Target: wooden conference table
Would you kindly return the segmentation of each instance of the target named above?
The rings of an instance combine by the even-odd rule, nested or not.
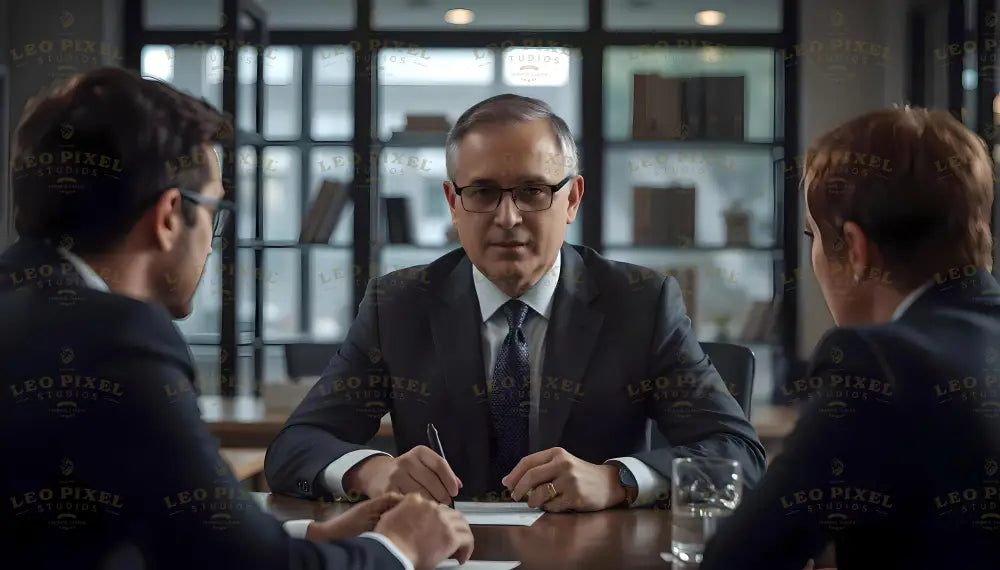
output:
[[[471,526],[476,540],[472,560],[521,561],[518,570],[605,570],[611,569],[633,570],[695,570],[697,565],[664,562],[660,554],[670,550],[671,515],[669,510],[637,509],[614,509],[593,513],[567,514],[545,514],[530,526]],[[266,509],[281,521],[305,518],[321,520],[350,509],[350,504],[314,502],[270,494],[259,494]]]

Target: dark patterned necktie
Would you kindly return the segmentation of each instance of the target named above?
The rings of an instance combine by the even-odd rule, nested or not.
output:
[[[509,326],[509,331],[499,349],[493,373],[489,402],[497,437],[497,457],[495,465],[500,477],[506,476],[529,451],[529,426],[528,422],[529,406],[529,353],[523,327],[529,306],[518,300],[510,300],[502,307]]]

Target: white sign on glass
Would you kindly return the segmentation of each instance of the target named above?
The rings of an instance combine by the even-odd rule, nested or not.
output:
[[[529,86],[561,86],[567,84],[569,78],[571,53],[564,49],[540,48],[510,48],[503,51],[502,59],[504,83],[508,85]]]

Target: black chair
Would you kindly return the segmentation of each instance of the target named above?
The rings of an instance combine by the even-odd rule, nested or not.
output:
[[[340,343],[303,343],[299,344],[285,344],[286,373],[292,382],[296,382],[304,377],[313,377],[320,376],[340,347]]]
[[[745,346],[727,343],[711,342],[701,342],[701,347],[714,365],[722,379],[749,419],[751,411],[752,393],[755,374],[755,356],[751,349]]]
[[[701,347],[715,367],[723,381],[749,420],[751,410],[752,394],[755,372],[755,354],[747,347],[730,343],[708,342],[701,342]],[[650,419],[647,423],[647,444],[650,448],[670,445],[656,428]]]

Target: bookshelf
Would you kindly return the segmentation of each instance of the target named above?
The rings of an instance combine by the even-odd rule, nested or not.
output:
[[[719,340],[719,322],[729,321],[731,341],[750,345],[758,355],[758,369],[780,374],[784,355],[796,355],[796,294],[782,276],[795,274],[798,264],[797,220],[782,225],[786,203],[797,204],[797,182],[784,175],[783,157],[797,154],[797,70],[781,58],[781,50],[797,42],[797,0],[724,1],[719,6],[730,15],[729,23],[718,28],[697,27],[684,7],[598,0],[561,0],[524,7],[519,21],[532,26],[504,24],[504,12],[481,0],[466,2],[478,17],[469,27],[446,25],[433,7],[400,0],[356,0],[314,9],[303,0],[215,0],[190,12],[192,22],[180,22],[159,5],[168,0],[145,0],[127,8],[129,66],[142,70],[144,48],[174,45],[173,82],[234,113],[240,132],[229,186],[240,212],[227,244],[205,272],[210,285],[199,288],[194,316],[180,326],[193,345],[239,356],[214,364],[222,371],[219,386],[203,386],[204,393],[259,395],[265,382],[281,381],[280,345],[299,342],[343,340],[369,279],[399,268],[428,262],[459,246],[446,238],[449,218],[443,195],[445,133],[404,131],[408,115],[442,115],[451,125],[470,105],[497,93],[512,92],[545,99],[566,121],[577,139],[587,185],[580,216],[568,230],[567,241],[590,246],[608,257],[661,269],[688,267],[698,274],[694,310],[699,340]],[[634,74],[694,77],[741,76],[746,94],[741,137],[722,140],[705,136],[680,140],[636,138],[632,130]],[[682,245],[639,244],[634,241],[633,187],[666,185],[680,180],[694,183],[697,196],[693,239]],[[351,195],[329,243],[299,243],[300,222],[325,179],[349,185]],[[739,339],[740,323],[754,302],[783,300],[772,334],[759,340]],[[411,243],[387,243],[383,198],[407,198]],[[722,212],[737,198],[750,214],[746,239],[730,244]],[[227,54],[189,47],[199,40],[211,44],[221,36],[264,42],[260,51],[244,47]],[[212,30],[210,14],[216,4],[224,23],[240,12],[259,16],[252,33],[227,25]],[[556,55],[541,72],[527,71],[519,63],[540,55]],[[204,62],[215,57],[224,64],[221,73],[205,71]]]

